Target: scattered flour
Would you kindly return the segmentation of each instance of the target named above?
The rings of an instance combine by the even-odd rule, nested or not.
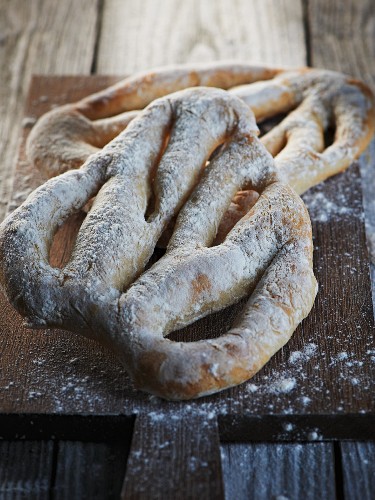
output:
[[[344,360],[348,358],[348,353],[346,352],[341,352],[337,355],[337,359],[340,361]]]
[[[289,359],[289,363],[293,365],[308,361],[309,360],[316,354],[318,346],[314,343],[308,343],[303,349],[302,351],[295,351],[290,354]]]
[[[29,391],[28,396],[29,399],[33,399],[38,398],[43,396],[43,393],[39,391]]]
[[[293,390],[296,386],[296,379],[294,378],[281,378],[276,380],[271,384],[269,388],[270,392],[281,393],[288,393]]]
[[[343,203],[339,205],[339,204],[329,199],[325,194],[321,192],[316,192],[310,191],[304,194],[303,198],[308,207],[311,219],[318,222],[328,222],[332,217],[336,217],[339,215],[346,215],[352,213],[352,209],[347,206],[345,199],[339,200]]]
[[[288,422],[283,424],[283,429],[287,432],[291,432],[294,428],[295,427],[292,423]]]
[[[189,469],[193,472],[202,467],[208,467],[208,462],[202,460],[198,457],[192,456],[189,461]]]
[[[319,435],[317,431],[314,430],[314,431],[309,432],[307,436],[307,438],[311,441],[315,441],[319,439]]]

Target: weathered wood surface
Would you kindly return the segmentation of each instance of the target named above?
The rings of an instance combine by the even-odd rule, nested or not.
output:
[[[2,71],[0,75],[0,153],[0,220],[4,213],[12,182],[12,172],[20,129],[22,111],[31,73],[87,73],[91,71],[120,74],[136,71],[157,64],[233,57],[257,60],[260,53],[262,61],[272,64],[304,64],[306,59],[316,65],[344,69],[370,83],[374,82],[374,50],[375,8],[372,0],[331,0],[304,0],[307,51],[303,42],[304,34],[300,0],[291,0],[260,2],[254,1],[218,2],[214,0],[195,1],[185,0],[177,10],[173,1],[102,0],[78,2],[50,0],[0,0],[0,56]],[[366,485],[358,489],[361,498],[373,498],[374,486],[371,482],[374,466],[373,454],[368,453],[369,467],[361,467],[362,480],[352,481],[350,492],[355,499],[356,482]],[[24,476],[14,464],[14,476],[21,479],[9,493],[15,499],[17,489],[33,477],[32,461],[27,456],[27,450],[35,449],[35,444],[24,443]],[[373,198],[367,196],[375,179],[368,168],[364,191],[368,218],[375,213]],[[353,465],[343,459],[349,451],[344,445],[342,461],[344,468]],[[10,443],[10,453],[16,456],[18,443]],[[361,166],[374,163],[370,156],[364,156]],[[72,404],[79,403],[79,396],[71,392]],[[0,470],[4,470],[4,455],[1,454]],[[374,445],[368,442],[365,447],[374,451]],[[69,341],[63,343],[63,349],[69,349]],[[33,358],[39,363],[36,350]],[[85,483],[82,477],[82,492]],[[10,335],[8,342],[13,342]]]
[[[128,450],[126,445],[120,441],[116,442],[96,443],[88,443],[65,441],[60,441],[56,446],[56,460],[53,481],[51,485],[51,497],[55,500],[69,500],[73,499],[90,500],[117,499],[120,495],[126,465]]]
[[[133,389],[125,373],[113,355],[93,342],[64,332],[30,332],[21,325],[19,316],[3,302],[2,331],[0,342],[4,366],[0,375],[1,413],[22,413],[68,415],[73,414],[128,415],[156,410],[168,414],[179,414],[188,408],[192,412],[214,413],[220,417],[220,428],[225,439],[293,439],[306,440],[310,434],[317,439],[333,437],[371,437],[371,428],[367,423],[374,410],[370,386],[373,375],[372,351],[374,344],[372,308],[358,170],[353,167],[350,171],[313,189],[305,196],[313,221],[315,240],[315,269],[321,289],[312,312],[287,345],[248,383],[211,397],[207,397],[189,404],[155,401]],[[86,89],[93,90],[114,81],[114,77],[93,76],[89,77],[39,77],[34,79],[26,114],[31,122],[53,104],[78,99]],[[234,306],[223,313],[199,321],[196,327],[185,329],[183,335],[192,339],[227,330],[238,307]],[[77,226],[72,223],[56,236],[53,259],[59,261],[62,255],[69,254],[68,246],[74,242],[73,234]],[[21,150],[14,191],[17,196],[24,191],[18,183],[25,180],[39,182],[32,170],[28,171],[27,163]],[[283,424],[293,422],[293,432],[284,432]],[[260,416],[271,416],[260,420],[257,426],[248,424]],[[182,333],[176,333],[172,338],[178,339]],[[350,234],[351,238],[342,238],[343,234]]]
[[[129,442],[118,440],[99,443],[62,441],[30,441],[0,442],[0,499],[5,500],[40,500],[53,498],[57,500],[69,500],[73,499],[90,500],[119,499],[123,480],[129,448]]]
[[[304,37],[302,3],[297,0],[228,1],[205,0],[190,0],[182,2],[174,0],[144,0],[140,2],[132,0],[105,0],[104,5],[101,35],[98,46],[96,69],[101,74],[127,74],[157,66],[179,62],[204,62],[229,59],[244,60],[273,65],[305,65],[306,53]]]
[[[53,473],[54,448],[55,444],[51,441],[27,441],[7,442],[0,442],[0,498],[3,500],[27,499],[34,500],[49,500]]]
[[[362,0],[355,2],[348,0],[307,0],[306,5],[306,22],[309,60],[312,65],[345,72],[364,80],[375,92],[375,3],[371,0]],[[341,443],[341,455],[343,479],[343,488],[340,493],[347,499],[369,499],[374,497],[375,487],[374,479],[375,475],[375,443]],[[360,160],[368,244],[372,261],[371,267],[373,302],[375,298],[375,192],[375,139]],[[371,386],[373,392],[373,381]]]
[[[4,217],[11,192],[15,162],[19,140],[24,106],[32,73],[51,74],[89,74],[93,60],[97,31],[98,7],[99,1],[85,0],[78,2],[71,0],[58,1],[40,0],[0,0],[0,9],[0,121],[0,221]]]
[[[216,419],[213,415],[209,418],[205,415],[193,415],[188,418],[179,418],[172,415],[166,416],[156,411],[148,414],[141,414],[136,418],[132,443],[127,465],[126,474],[121,497],[125,500],[129,498],[171,500],[178,498],[209,498],[220,499],[224,498],[220,456],[219,437]],[[151,484],[139,478],[153,478]]]
[[[375,8],[373,0],[362,0],[353,2],[352,0],[331,0],[327,2],[323,0],[308,0],[307,5],[308,25],[311,56],[311,62],[313,66],[322,67],[344,72],[362,79],[374,89],[375,85],[375,67],[374,63],[375,53]]]
[[[335,477],[333,445],[321,443],[307,444],[265,444],[222,444],[222,464],[224,473],[225,495],[227,499],[245,500],[250,498],[256,500],[284,498],[314,500],[318,498],[331,499],[335,498]]]
[[[371,500],[374,498],[375,486],[375,444],[372,442],[358,442],[356,443],[350,442],[340,444],[341,450],[341,456],[343,475],[343,490],[345,499],[356,500]]]
[[[362,0],[354,2],[350,0],[309,0],[307,12],[307,26],[309,38],[309,55],[312,66],[323,67],[347,73],[364,81],[375,91],[375,4],[373,0]],[[375,161],[375,138],[371,145],[362,157],[360,163],[363,182],[363,194],[366,220],[367,238],[372,264],[371,268],[373,287],[373,297],[375,301]]]

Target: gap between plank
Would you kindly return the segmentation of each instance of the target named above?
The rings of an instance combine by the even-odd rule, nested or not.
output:
[[[310,67],[312,63],[311,42],[311,34],[309,18],[309,0],[301,0],[302,2],[303,26],[304,36],[306,55],[306,65]]]
[[[97,9],[98,9],[96,21],[95,34],[95,40],[93,56],[92,62],[90,70],[90,74],[94,74],[97,73],[97,65],[98,59],[99,45],[101,37],[103,21],[104,9],[104,0],[98,0]]]
[[[56,481],[57,468],[59,449],[59,444],[58,440],[53,442],[52,461],[51,475],[50,482],[49,499],[52,500],[54,499],[54,489]]]

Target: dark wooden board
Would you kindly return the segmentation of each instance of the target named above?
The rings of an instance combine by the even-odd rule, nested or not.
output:
[[[226,499],[301,498],[338,498],[371,500],[375,489],[375,442],[346,442],[342,443],[227,443],[221,445],[221,464]],[[24,499],[78,499],[103,500],[119,498],[123,476],[130,444],[122,439],[105,443],[87,443],[67,441],[1,441],[0,446],[0,498],[5,500]],[[129,464],[127,484],[135,488],[139,484],[138,493],[146,483],[138,477],[157,478],[151,490],[151,497],[156,499],[161,487],[165,498],[168,485],[181,476],[181,489],[176,488],[174,492],[195,491],[199,488],[204,489],[211,483],[211,492],[216,492],[208,498],[218,498],[222,496],[219,464],[211,443],[218,447],[218,437],[214,421],[210,421],[207,434],[197,433],[189,441],[189,435],[182,439],[184,429],[179,421],[176,426],[169,421],[154,424],[151,419],[141,416],[137,425],[132,447],[133,465]],[[206,422],[198,418],[190,425],[189,430],[198,427],[207,429]],[[197,482],[200,473],[207,468],[204,462],[211,466],[211,475],[206,470],[205,481]],[[138,460],[139,475],[134,475],[134,460]],[[219,470],[216,482],[212,475],[215,468]],[[167,478],[173,465],[172,480]],[[197,477],[191,478],[192,471],[198,471]],[[180,463],[184,454],[187,463]],[[213,450],[207,459],[202,458]],[[185,471],[181,475],[180,466]],[[195,479],[194,484],[187,487]],[[179,447],[173,450],[175,444]],[[202,467],[195,467],[201,463]]]
[[[101,443],[90,443],[66,441],[0,441],[0,500],[13,500],[17,499],[34,500],[42,500],[46,499],[65,500],[77,499],[82,500],[111,500],[119,498],[123,481],[129,448],[129,441],[118,440]]]
[[[316,273],[320,288],[313,311],[298,329],[289,343],[248,383],[216,395],[191,402],[167,402],[134,390],[125,372],[112,353],[93,342],[63,331],[30,331],[23,327],[21,319],[4,298],[0,298],[0,350],[2,354],[0,376],[0,432],[2,436],[66,436],[82,431],[97,439],[97,429],[121,429],[133,414],[152,413],[166,417],[189,418],[197,414],[218,416],[221,440],[319,440],[333,438],[374,438],[374,397],[372,385],[375,347],[371,294],[358,167],[354,166],[350,170],[309,191],[307,199],[313,217]],[[33,79],[25,115],[24,140],[34,120],[52,106],[77,99],[115,81],[116,77],[50,77],[40,76]],[[14,188],[13,206],[21,202],[26,192],[42,180],[27,162],[22,143]],[[199,338],[216,329],[224,333],[238,308],[234,306],[222,314],[206,318],[183,334],[189,339]],[[61,259],[80,219],[80,214],[60,232],[55,260]],[[174,338],[182,336],[180,331]]]
[[[69,500],[73,499],[88,500],[102,500],[119,499],[126,465],[128,450],[128,444],[119,440],[102,443],[87,443],[67,441],[58,441],[57,448],[55,471],[51,488],[51,495],[54,500]]]
[[[184,493],[189,492],[189,498],[209,498],[220,499],[224,498],[220,456],[219,437],[216,418],[207,419],[205,415],[196,415],[191,417],[188,423],[183,419],[167,419],[151,413],[147,415],[143,414],[136,418],[131,448],[128,461],[122,495],[123,500],[131,498],[170,500],[177,498],[184,498]],[[140,481],[140,478],[152,478],[152,491],[150,491],[150,483],[146,481]]]
[[[335,498],[335,476],[333,443],[300,443],[288,444],[284,443],[260,444],[227,443],[222,446],[222,465],[224,473],[225,495],[227,499],[245,500],[250,498],[256,500],[285,498],[296,499],[314,500],[318,498],[331,499]]]
[[[25,441],[9,442],[5,441],[0,443],[0,498],[3,500],[13,500],[17,499],[34,500],[48,500],[50,497],[50,492],[53,474],[53,461],[55,444],[51,441]]]
[[[349,500],[371,500],[374,498],[375,486],[375,442],[347,442],[340,443],[342,468],[343,474],[343,486],[344,498]]]

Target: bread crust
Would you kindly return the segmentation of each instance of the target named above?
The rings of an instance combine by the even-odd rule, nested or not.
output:
[[[154,99],[185,88],[203,85],[223,88],[241,98],[252,110],[258,122],[285,112],[285,118],[260,140],[274,157],[281,179],[292,186],[300,195],[311,187],[344,170],[367,148],[375,129],[375,101],[370,89],[363,83],[340,73],[319,69],[305,68],[271,68],[235,62],[218,62],[210,64],[180,65],[160,68],[135,75],[77,102],[53,110],[42,117],[29,135],[27,146],[28,156],[47,179],[73,168],[79,168],[90,155],[98,151],[117,135]],[[223,237],[251,207],[257,196],[246,189],[241,203],[233,202],[224,216],[217,237],[218,243]],[[158,245],[164,248],[167,244],[174,226],[173,220],[159,240]],[[333,143],[326,148],[324,135],[328,128],[335,130]]]
[[[310,220],[304,204],[291,187],[281,181],[273,159],[257,137],[258,131],[252,111],[238,96],[220,89],[200,87],[176,92],[152,102],[117,136],[99,151],[89,156],[81,168],[70,170],[49,180],[30,195],[26,202],[9,216],[0,227],[0,280],[10,300],[33,328],[59,327],[93,338],[113,349],[131,375],[137,387],[167,399],[189,399],[212,393],[245,381],[263,366],[274,353],[286,343],[299,323],[311,310],[317,289],[312,267],[312,240]],[[232,328],[219,339],[187,343],[169,341],[164,335],[248,296],[249,300]],[[82,225],[70,260],[61,270],[49,264],[49,249],[56,229],[72,213],[83,207],[95,195],[95,200]],[[234,196],[245,186],[260,193],[256,203],[216,245],[212,246],[220,223]],[[159,238],[174,216],[178,218],[165,255],[147,271],[143,272]],[[153,194],[154,208],[149,214],[146,209]]]
[[[375,101],[370,89],[363,83],[338,72],[309,68],[270,68],[235,62],[219,62],[211,64],[179,65],[160,68],[135,75],[82,100],[53,110],[42,117],[30,133],[27,145],[28,156],[46,177],[52,177],[72,168],[79,168],[91,153],[96,152],[121,132],[142,109],[155,99],[189,87],[206,86],[226,89],[242,99],[252,110],[258,122],[282,113],[287,113],[286,117],[260,140],[274,157],[282,179],[301,194],[314,185],[347,168],[366,148],[375,130]],[[335,130],[334,143],[327,148],[324,143],[324,133],[329,127]]]

